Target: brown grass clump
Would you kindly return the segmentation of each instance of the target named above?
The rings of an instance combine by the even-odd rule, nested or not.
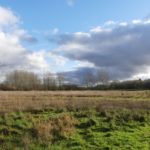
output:
[[[24,150],[29,150],[29,146],[31,143],[32,142],[29,135],[25,134],[22,138],[22,142]]]
[[[54,134],[64,137],[66,137],[71,136],[74,131],[75,128],[74,127],[77,123],[78,125],[78,121],[73,117],[66,114],[62,114],[64,115],[61,115],[53,121],[54,130]]]
[[[75,125],[78,123],[76,119],[69,115],[65,114],[63,114],[56,118],[51,119],[46,122],[40,122],[35,124],[33,128],[33,136],[35,136],[37,138],[42,141],[48,142],[52,142],[56,140],[57,139],[65,138],[69,137],[74,133],[75,129]]]
[[[52,136],[51,131],[52,131],[52,127],[51,122],[42,122],[44,123],[39,123],[35,125],[34,124],[33,130],[33,134],[36,138],[44,140],[51,140]]]

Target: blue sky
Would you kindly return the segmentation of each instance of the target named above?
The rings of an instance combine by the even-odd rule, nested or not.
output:
[[[23,25],[28,31],[37,30],[52,30],[52,29],[57,27],[58,28],[63,32],[71,32],[87,30],[91,28],[92,27],[100,25],[109,20],[120,21],[129,21],[133,19],[136,19],[143,18],[150,14],[150,1],[148,0],[123,0],[125,1],[117,0],[113,0],[111,3],[110,0],[74,0],[74,5],[70,7],[67,3],[67,0],[0,0],[1,7],[2,6],[7,7],[13,10],[16,14],[20,16],[21,20],[23,21]]]
[[[150,62],[141,62],[137,56],[136,60],[133,57],[128,60],[129,64],[123,63],[122,66],[115,65],[116,58],[119,65],[120,63],[120,59],[127,56],[129,54],[128,50],[134,52],[140,53],[140,50],[135,51],[135,43],[142,43],[143,38],[139,41],[139,34],[143,37],[148,36],[145,31],[149,30],[150,2],[149,0],[112,0],[114,1],[106,0],[0,0],[1,13],[0,17],[5,18],[0,20],[0,26],[4,24],[9,24],[9,26],[1,28],[0,33],[3,33],[7,37],[8,33],[13,38],[8,40],[6,43],[12,44],[12,51],[13,58],[16,51],[15,45],[20,48],[20,53],[16,53],[16,57],[8,60],[13,60],[23,54],[21,53],[27,53],[24,59],[28,58],[28,60],[23,60],[30,62],[19,66],[16,61],[8,63],[14,63],[14,69],[19,68],[17,67],[30,68],[37,70],[45,70],[54,72],[61,71],[74,71],[86,67],[105,68],[110,69],[111,72],[118,70],[118,77],[122,77],[123,72],[121,68],[126,69],[129,73],[125,75],[130,78],[139,75],[148,75],[149,69],[148,69]],[[11,55],[7,51],[6,45],[0,45],[1,56],[4,53],[1,47],[6,47],[5,54]],[[142,65],[143,69],[141,73],[134,65],[136,61],[141,68]],[[126,43],[118,40],[116,45],[114,45],[114,39],[119,39],[121,38],[127,40]],[[145,52],[143,58],[145,61],[145,54],[149,57],[149,50],[147,53],[148,45],[144,48]],[[115,53],[114,49],[118,49],[119,46],[117,57],[111,55]],[[127,50],[124,50],[127,44],[134,45]],[[10,26],[15,26],[14,32],[10,32]],[[111,62],[114,66],[110,66],[110,59],[115,61]],[[2,58],[0,63],[4,64]],[[129,35],[128,30],[133,34]],[[15,17],[15,21],[11,18]],[[15,42],[17,43],[10,43],[11,41]],[[17,42],[13,39],[19,40]],[[109,44],[112,42],[113,40],[113,44]],[[101,45],[97,44],[101,42]],[[140,44],[139,47],[143,47]]]

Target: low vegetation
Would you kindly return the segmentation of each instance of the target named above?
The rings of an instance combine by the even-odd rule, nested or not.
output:
[[[149,99],[150,91],[126,92],[128,91],[100,91],[102,92],[94,91],[73,91],[67,92],[63,91],[55,92],[33,92],[0,92],[0,149],[9,150],[15,149],[36,150],[68,150],[66,149],[75,150],[98,150],[96,149],[103,150],[128,150],[126,149],[137,150],[141,149],[150,150],[150,97]]]
[[[10,114],[1,115],[0,120],[0,144],[1,149],[21,149],[46,150],[44,149],[54,150],[59,149],[57,150],[65,149],[63,150],[72,149],[79,149],[83,150],[98,149],[116,149],[120,150],[133,149],[137,150],[140,149],[149,150],[150,146],[150,112],[146,111],[137,111],[127,110],[125,109],[120,111],[114,110],[108,111],[110,110],[96,111],[95,110],[71,111],[62,112],[55,109],[52,110],[33,113],[25,112],[8,113]]]
[[[90,108],[97,109],[111,109],[116,108],[120,109],[124,108],[131,109],[140,109],[149,110],[150,108],[150,91],[100,91],[102,92],[94,91],[72,91],[68,92],[64,91],[42,92],[30,91],[32,92],[0,92],[0,113],[10,112],[17,111],[37,111],[44,110],[52,108],[55,108],[61,110],[66,109],[70,111],[70,110],[83,109],[92,109]]]

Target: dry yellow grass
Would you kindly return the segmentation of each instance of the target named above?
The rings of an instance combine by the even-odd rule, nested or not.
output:
[[[19,92],[7,91],[8,92],[1,91],[0,94],[0,111],[1,113],[14,111],[26,111],[39,110],[53,108],[61,109],[65,108],[70,109],[84,109],[92,107],[97,108],[112,108],[116,107],[117,108],[127,108],[134,109],[132,108],[141,109],[150,109],[150,91],[47,91],[49,92],[41,91],[37,91],[23,92],[17,91]]]

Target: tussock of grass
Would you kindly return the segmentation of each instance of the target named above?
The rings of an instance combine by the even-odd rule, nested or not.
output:
[[[44,140],[48,140],[49,142],[59,139],[71,136],[74,131],[75,128],[74,128],[77,123],[77,120],[73,117],[69,115],[65,114],[63,114],[56,118],[51,119],[45,122],[41,122],[37,123],[33,126],[33,136],[34,136],[39,139]]]

